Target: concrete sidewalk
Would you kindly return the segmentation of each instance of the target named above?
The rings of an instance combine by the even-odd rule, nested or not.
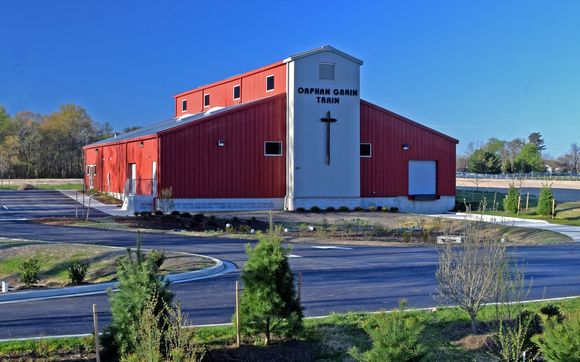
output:
[[[90,202],[90,207],[112,216],[132,216],[134,215],[126,210],[122,210],[120,206],[104,204],[98,201],[93,198]],[[89,199],[85,194],[84,203],[83,203],[82,194],[75,190],[56,190],[64,195],[78,202],[85,207],[89,207]]]
[[[119,282],[109,282],[90,285],[79,286],[50,289],[15,292],[0,294],[0,305],[5,304],[16,303],[37,300],[42,300],[78,296],[98,294],[106,293],[110,289],[115,290]],[[172,284],[176,284],[216,277],[236,270],[237,266],[233,263],[227,261],[223,261],[215,258],[210,258],[216,262],[216,265],[201,270],[176,274],[165,275],[164,280]]]
[[[541,229],[556,232],[568,236],[576,242],[580,242],[580,226],[572,226],[568,225],[552,224],[546,221],[542,220],[525,219],[512,217],[508,217],[489,215],[458,213],[446,213],[442,214],[433,214],[428,216],[462,220],[481,220],[487,222],[510,226]]]

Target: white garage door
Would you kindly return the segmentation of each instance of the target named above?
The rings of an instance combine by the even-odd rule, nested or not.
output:
[[[436,161],[425,161],[411,160],[409,163],[409,195],[436,195]]]

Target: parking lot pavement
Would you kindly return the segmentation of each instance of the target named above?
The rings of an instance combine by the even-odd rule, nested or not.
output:
[[[53,190],[30,190],[24,191],[4,190],[0,190],[0,221],[17,221],[43,217],[75,217],[75,215],[86,215],[87,208],[76,202],[72,199],[64,196],[61,192]],[[102,217],[108,215],[95,209],[90,209],[90,217]]]

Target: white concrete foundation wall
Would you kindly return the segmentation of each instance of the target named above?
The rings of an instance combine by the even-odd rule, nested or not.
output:
[[[408,197],[397,197],[375,198],[361,198],[361,205],[363,208],[367,208],[371,206],[379,206],[388,208],[393,207],[397,207],[400,212],[415,213],[423,214],[430,213],[439,213],[452,210],[455,206],[455,196],[441,196],[439,199],[430,201],[419,201],[409,200]]]
[[[268,210],[283,209],[284,205],[284,198],[241,198],[237,199],[231,198],[233,199],[174,199],[174,210],[182,212],[215,211],[231,211],[254,210]]]
[[[146,196],[130,195],[125,198],[123,203],[122,210],[125,210],[130,213],[139,212],[153,212],[154,210],[153,204],[154,200],[154,196]]]
[[[337,209],[342,206],[346,206],[350,209],[361,206],[361,198],[296,198],[291,201],[290,205],[293,207],[288,210],[295,210],[298,208],[303,208],[307,210],[314,206],[316,206],[323,210],[329,207],[333,207]]]

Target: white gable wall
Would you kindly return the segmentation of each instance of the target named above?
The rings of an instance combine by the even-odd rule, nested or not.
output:
[[[357,206],[360,202],[360,159],[359,155],[360,137],[360,64],[331,51],[322,51],[289,61],[287,65],[288,77],[288,109],[287,118],[288,126],[287,155],[288,163],[286,208],[293,209],[297,207],[324,206]],[[332,118],[336,118],[337,122],[331,124],[331,138],[330,165],[326,165],[326,124],[320,121],[329,111]],[[330,63],[335,65],[335,80],[319,80],[319,63]],[[330,95],[308,94],[315,88],[329,90]],[[341,90],[349,92],[356,91],[355,95],[340,95]],[[322,103],[322,96],[326,100],[330,99],[331,103]]]

